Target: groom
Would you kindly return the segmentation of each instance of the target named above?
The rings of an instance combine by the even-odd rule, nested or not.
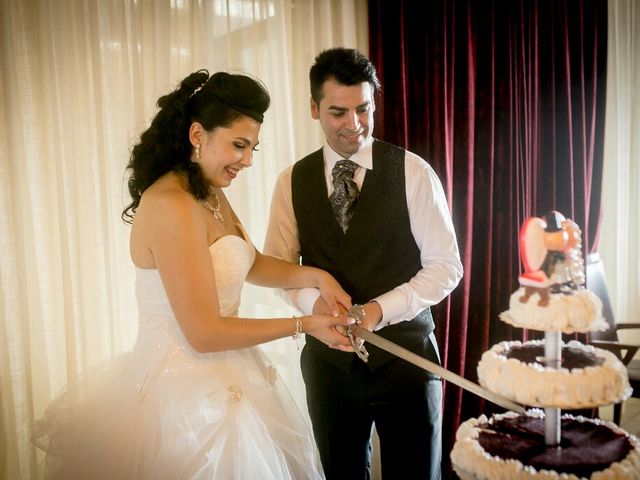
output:
[[[365,317],[361,326],[439,364],[430,306],[442,301],[457,285],[463,273],[456,238],[443,189],[434,171],[423,159],[404,149],[373,139],[375,98],[379,85],[374,65],[356,49],[334,48],[320,53],[310,71],[311,117],[319,121],[326,138],[323,147],[281,172],[275,188],[264,252],[296,263],[316,266],[331,272],[356,303],[364,305]],[[335,350],[308,335],[300,360],[312,425],[327,479],[369,479],[372,428],[374,424],[380,439],[383,478],[440,478],[442,387],[441,380],[367,343],[369,362],[364,364],[354,353]],[[288,292],[293,304],[305,312],[330,313],[314,288]]]

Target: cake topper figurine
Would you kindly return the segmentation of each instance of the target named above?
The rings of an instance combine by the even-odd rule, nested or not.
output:
[[[519,284],[524,287],[524,294],[519,300],[526,303],[532,294],[538,293],[540,297],[537,305],[542,306],[548,305],[550,293],[570,294],[583,287],[585,277],[581,249],[581,231],[577,224],[571,220],[564,217],[560,212],[554,210],[547,213],[544,218],[530,217],[524,222],[520,232],[520,254],[524,269],[523,274],[519,276]]]

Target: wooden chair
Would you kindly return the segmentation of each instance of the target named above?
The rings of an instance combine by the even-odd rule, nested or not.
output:
[[[616,354],[627,368],[630,383],[633,390],[632,397],[640,398],[640,359],[633,359],[640,346],[619,342],[618,331],[625,329],[640,329],[640,323],[617,323],[614,317],[610,298],[606,282],[606,278],[603,263],[598,252],[588,254],[586,265],[586,287],[597,295],[603,303],[603,315],[609,326],[608,330],[602,332],[594,331],[589,333],[589,343],[596,347],[611,351]],[[622,408],[622,402],[614,405],[613,422],[620,426]]]

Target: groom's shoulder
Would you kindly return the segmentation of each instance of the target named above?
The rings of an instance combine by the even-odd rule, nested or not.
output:
[[[317,168],[323,165],[323,149],[321,148],[294,162],[293,169],[299,171]]]
[[[313,152],[310,153],[296,162],[295,165],[302,164],[306,164],[311,163],[315,161],[318,161],[318,159],[323,160],[323,149],[322,147],[317,150]]]

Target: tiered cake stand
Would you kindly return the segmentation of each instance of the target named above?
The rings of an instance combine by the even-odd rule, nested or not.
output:
[[[488,419],[484,416],[466,421],[460,426],[451,456],[455,470],[462,479],[635,479],[640,478],[640,442],[614,424],[570,415],[561,416],[562,409],[585,409],[618,402],[628,397],[631,392],[625,367],[612,353],[573,341],[564,346],[561,333],[581,333],[606,328],[599,299],[584,288],[584,266],[581,259],[581,236],[578,226],[557,212],[550,212],[545,220],[535,217],[528,219],[521,228],[520,249],[525,272],[519,279],[521,286],[510,298],[510,309],[501,315],[502,320],[514,326],[545,332],[544,341],[504,342],[494,346],[484,354],[478,366],[478,378],[482,386],[515,402],[535,408],[522,415],[510,412]],[[591,431],[600,436],[603,446],[588,453],[586,443],[592,443]],[[576,424],[580,433],[570,441],[563,438],[563,421],[574,436]],[[523,451],[534,452],[535,461],[511,453],[519,448]],[[537,439],[540,417],[544,418],[544,445]],[[579,458],[583,453],[588,457],[603,455],[601,460],[583,459],[588,466],[583,469]],[[572,467],[564,471],[562,462],[572,462]],[[609,453],[615,460],[604,460]]]

